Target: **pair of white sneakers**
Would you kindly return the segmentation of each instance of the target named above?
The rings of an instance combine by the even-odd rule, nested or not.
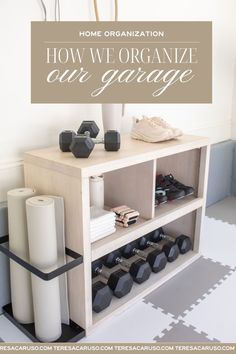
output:
[[[171,127],[166,121],[159,117],[153,117],[149,118],[149,117],[144,116],[141,120],[134,118],[134,124],[131,132],[131,136],[133,139],[142,140],[146,142],[150,142],[152,143],[165,141],[177,138],[183,135],[182,131],[180,129]]]

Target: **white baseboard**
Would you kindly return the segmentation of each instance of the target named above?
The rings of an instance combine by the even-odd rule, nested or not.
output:
[[[0,161],[0,170],[4,170],[12,168],[15,168],[23,165],[23,160],[21,159],[16,159],[12,160],[13,159],[5,161]]]

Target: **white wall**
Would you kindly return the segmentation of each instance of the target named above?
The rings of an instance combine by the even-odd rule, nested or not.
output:
[[[23,184],[23,174],[21,165],[22,155],[24,151],[38,147],[51,145],[57,143],[59,131],[66,128],[76,128],[82,119],[93,119],[101,123],[100,105],[30,105],[30,21],[38,21],[42,19],[42,13],[39,0],[0,0],[0,41],[1,45],[0,60],[1,74],[0,97],[1,106],[0,153],[0,201],[5,199],[7,189]],[[119,20],[212,20],[214,29],[214,59],[213,76],[214,92],[212,105],[127,105],[126,110],[127,115],[153,114],[160,115],[174,125],[181,127],[184,131],[199,134],[211,136],[213,142],[220,141],[230,138],[231,132],[233,103],[232,105],[236,43],[236,27],[235,22],[236,4],[235,0],[139,0],[119,0]],[[94,20],[94,17],[91,0],[61,0],[62,20]],[[110,19],[112,12],[112,0],[98,0],[103,14],[102,19]],[[53,6],[54,0],[45,0],[49,15],[49,19],[53,20]],[[132,120],[127,117],[123,122],[123,130],[128,131]]]
[[[167,20],[177,21],[184,20],[191,21],[206,20],[213,21],[213,104],[183,105],[170,104],[148,105],[129,105],[126,111],[131,113],[142,114],[146,113],[160,115],[174,125],[180,127],[186,132],[212,137],[212,142],[217,142],[231,138],[232,101],[233,83],[235,82],[234,75],[234,69],[236,54],[236,24],[235,20],[236,6],[236,0],[197,0],[193,1],[189,0],[147,0],[143,1],[129,0],[120,0],[122,15],[122,19],[127,20],[158,20],[163,21]],[[132,10],[126,12],[127,2]]]

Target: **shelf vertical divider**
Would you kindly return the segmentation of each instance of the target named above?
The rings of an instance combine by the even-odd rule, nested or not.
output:
[[[153,189],[152,196],[152,218],[156,217],[155,216],[155,197],[156,181],[157,165],[157,161],[155,158],[153,161],[153,178],[152,191]]]
[[[196,211],[195,233],[194,240],[194,250],[195,252],[199,252],[201,251],[200,246],[200,238],[202,234],[202,226],[203,222],[202,222],[205,215],[206,201],[207,192],[207,188],[209,169],[210,147],[209,143],[208,145],[204,146],[200,148],[200,159],[199,168],[198,185],[198,189],[197,196],[203,198],[203,206]]]

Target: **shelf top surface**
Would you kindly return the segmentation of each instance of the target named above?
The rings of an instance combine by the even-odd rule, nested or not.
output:
[[[58,147],[51,147],[32,151],[25,153],[24,158],[25,162],[60,171],[70,175],[90,176],[94,174],[106,172],[117,169],[167,156],[208,145],[210,143],[208,138],[190,135],[184,135],[180,138],[160,143],[148,143],[132,139],[129,135],[121,135],[121,149],[117,152],[105,152],[103,144],[95,145],[94,150],[88,158],[82,159],[83,158],[77,159],[70,153],[62,153]]]

